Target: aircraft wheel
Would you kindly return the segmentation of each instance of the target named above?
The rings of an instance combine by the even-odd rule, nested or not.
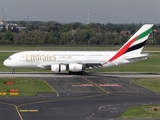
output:
[[[69,74],[72,74],[71,70],[70,72],[69,70]]]
[[[80,73],[84,75],[86,73],[83,71]]]
[[[14,67],[12,70],[12,74],[15,74],[16,73]]]

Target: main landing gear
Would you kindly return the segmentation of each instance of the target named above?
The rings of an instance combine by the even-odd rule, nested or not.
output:
[[[16,72],[14,68],[12,68],[12,74],[15,74]]]
[[[86,73],[84,71],[76,72],[69,71],[69,74],[77,74],[84,75]]]

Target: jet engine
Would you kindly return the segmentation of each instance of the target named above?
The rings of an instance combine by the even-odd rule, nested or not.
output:
[[[54,64],[52,65],[51,66],[51,71],[55,72],[56,73],[61,73],[66,71],[66,65]]]
[[[80,64],[73,63],[69,64],[69,71],[74,72],[79,72],[83,71],[83,65],[81,64]]]

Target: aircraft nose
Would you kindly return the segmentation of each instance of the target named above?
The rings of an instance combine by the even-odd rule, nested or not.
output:
[[[7,60],[6,59],[3,63],[3,65],[9,67],[10,66],[10,62]]]

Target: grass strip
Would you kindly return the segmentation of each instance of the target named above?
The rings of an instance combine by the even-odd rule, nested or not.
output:
[[[0,48],[0,50],[19,50],[23,51],[24,50],[52,50],[57,51],[61,50],[59,51],[65,50],[63,51],[68,50],[73,51],[71,50],[78,51],[113,51],[113,50],[115,51],[119,49],[122,45],[117,46],[113,45],[103,46],[95,46],[97,45],[93,46],[27,46],[27,45],[25,46],[21,45],[23,46],[15,45],[7,45],[5,46],[1,45]],[[160,46],[156,45],[158,46],[149,46],[145,45],[144,50],[145,51],[156,51],[160,50]]]
[[[160,78],[143,78],[134,80],[131,81],[137,84],[145,87],[151,90],[155,91],[159,93],[160,91],[160,86],[159,88],[160,84]]]
[[[129,119],[134,118],[160,118],[160,106],[158,105],[153,106],[147,105],[149,106],[135,106],[131,108],[122,115],[121,114],[120,118],[131,118]]]
[[[160,118],[160,105],[156,105],[150,106],[152,105],[147,105],[145,106],[135,106],[126,111],[125,113],[120,116],[120,118]],[[132,80],[132,82],[142,86],[144,86],[144,87],[156,92],[160,92],[160,78],[140,78],[142,79],[138,79]]]
[[[38,94],[39,93],[51,92],[55,92],[54,89],[51,89],[50,86],[48,86],[44,80],[33,78],[0,78],[0,92],[7,92],[7,96],[9,96],[9,92],[6,91],[9,90],[14,89],[18,90],[18,96],[34,96]],[[15,83],[11,85],[4,84],[2,83],[6,82],[8,81],[12,81]]]

